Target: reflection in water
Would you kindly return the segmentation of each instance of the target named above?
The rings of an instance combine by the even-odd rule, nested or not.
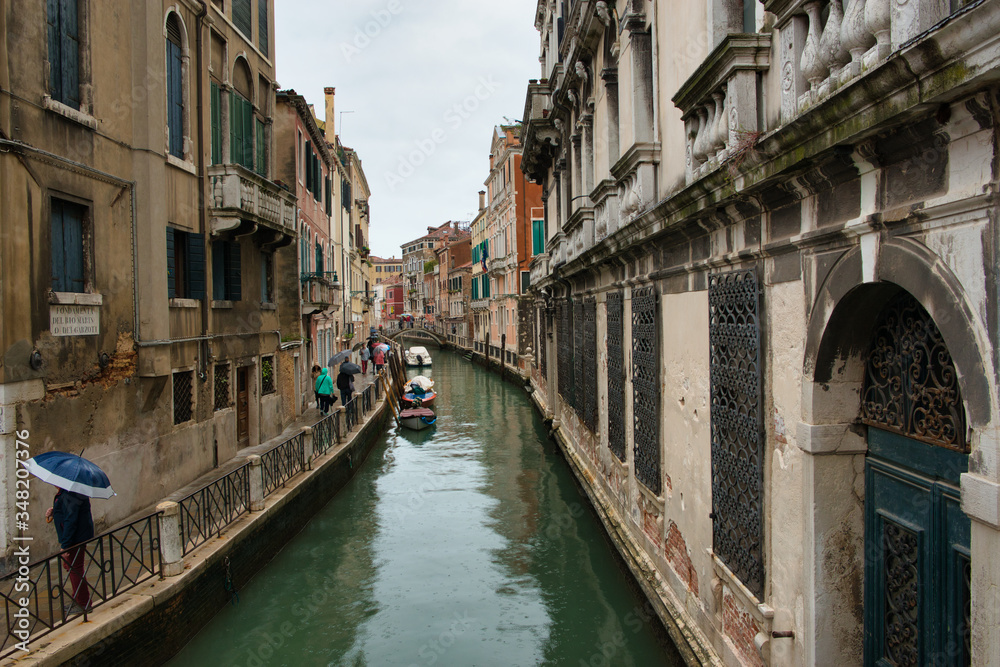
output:
[[[437,425],[422,432],[390,430],[359,474],[240,594],[240,605],[224,609],[174,660],[175,665],[374,665],[680,665],[672,650],[660,645],[643,603],[631,591],[602,532],[546,434],[524,392],[448,353],[438,352],[433,370],[422,371],[435,378]]]

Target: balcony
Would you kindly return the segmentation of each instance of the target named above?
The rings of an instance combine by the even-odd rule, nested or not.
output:
[[[490,298],[483,298],[481,299],[476,299],[471,301],[470,308],[473,310],[485,310],[489,308]]]
[[[521,140],[523,145],[522,160],[522,169],[534,182],[541,182],[559,150],[561,141],[561,133],[556,127],[551,112],[551,98],[548,81],[544,79],[540,82],[533,80],[529,82],[524,114],[525,123],[522,130]]]
[[[296,198],[273,183],[239,165],[227,164],[207,167],[210,183],[209,210],[213,235],[232,234],[241,236],[260,232],[269,233],[270,239],[263,243],[274,247],[287,245],[297,238],[296,219]]]
[[[544,284],[551,274],[551,255],[548,253],[543,253],[534,256],[531,260],[530,265],[530,280],[532,286]]]
[[[329,309],[338,309],[342,306],[340,285],[336,273],[303,273],[300,277],[302,286],[301,299],[301,310],[302,316],[310,316]]]

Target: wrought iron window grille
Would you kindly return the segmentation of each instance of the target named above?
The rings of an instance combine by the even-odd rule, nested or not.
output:
[[[173,400],[174,424],[178,425],[192,420],[194,415],[193,410],[193,371],[182,371],[173,373]]]
[[[658,295],[653,286],[632,289],[632,351],[634,438],[633,450],[635,475],[638,480],[659,497],[661,491],[662,465],[660,449],[660,417],[659,354]]]
[[[608,292],[607,299],[608,404],[608,445],[613,454],[623,463],[626,459],[625,371],[624,340],[624,303],[622,291]]]

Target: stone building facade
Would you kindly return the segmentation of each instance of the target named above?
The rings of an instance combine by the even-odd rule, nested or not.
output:
[[[535,307],[533,393],[682,651],[699,659],[740,665],[1000,664],[1000,439],[998,433],[997,185],[1000,106],[1000,3],[868,0],[660,3],[643,0],[538,2],[536,22],[541,35],[541,78],[528,83],[521,168],[545,189],[545,251],[530,264]]]
[[[55,449],[85,454],[109,473],[118,497],[93,504],[98,531],[149,505],[235,455],[237,450],[277,435],[299,410],[293,379],[301,331],[297,297],[295,196],[273,183],[274,46],[271,1],[211,2],[102,3],[91,0],[65,0],[57,3],[0,3],[0,287],[2,370],[0,381],[0,432],[3,474],[0,483],[0,544],[9,551],[13,535],[14,433],[27,430],[32,454]],[[32,486],[30,516],[40,520],[51,501],[51,489],[40,483]],[[55,546],[54,532],[34,529],[38,555]]]

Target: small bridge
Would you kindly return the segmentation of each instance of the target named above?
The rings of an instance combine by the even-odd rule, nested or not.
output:
[[[443,347],[446,343],[445,339],[429,330],[415,327],[416,328],[408,328],[388,333],[383,332],[383,335],[394,341],[404,339],[408,339],[431,342],[435,344],[439,347]]]

